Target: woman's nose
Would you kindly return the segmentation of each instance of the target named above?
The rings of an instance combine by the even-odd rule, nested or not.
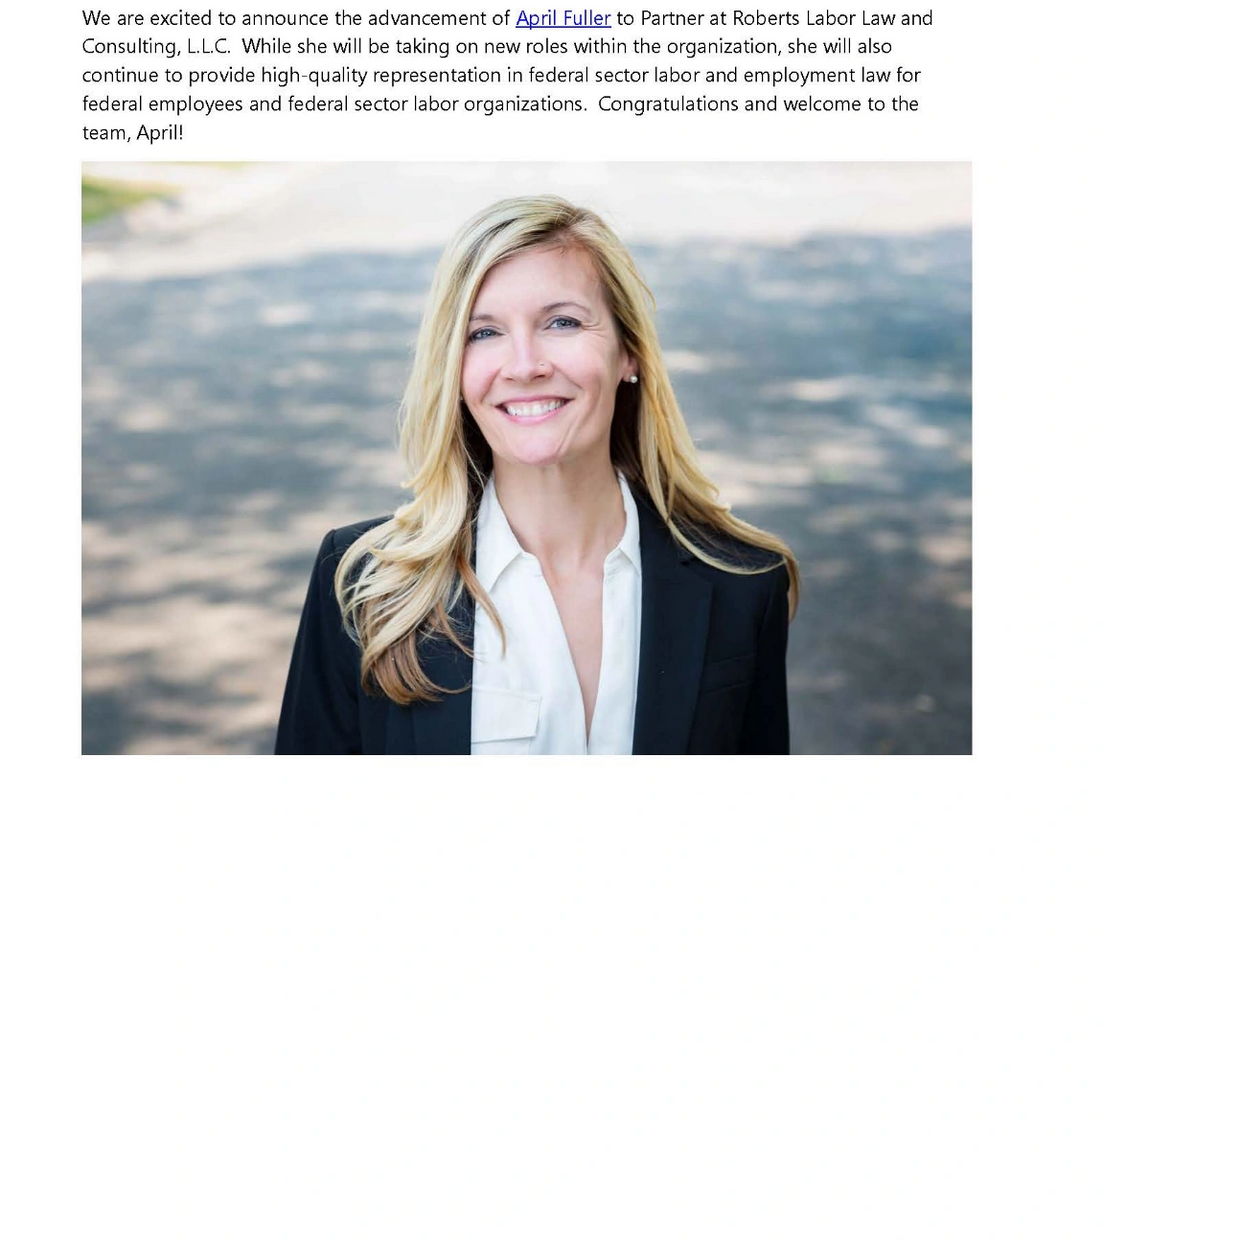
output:
[[[553,368],[536,347],[533,338],[522,338],[514,335],[510,337],[511,347],[506,361],[505,370],[507,376],[515,381],[525,382],[550,374]]]

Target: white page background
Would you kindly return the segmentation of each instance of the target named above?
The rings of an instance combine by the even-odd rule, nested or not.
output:
[[[6,622],[16,827],[6,833],[3,906],[15,1105],[10,1165],[22,1235],[711,1235],[980,1237],[1098,1235],[1104,968],[1115,757],[1142,721],[1107,734],[1117,636],[1099,621],[1110,575],[1105,289],[1097,264],[1111,229],[1100,158],[1108,100],[1094,49],[1100,21],[1069,5],[1029,10],[950,5],[966,32],[936,64],[960,89],[908,125],[834,127],[813,145],[790,133],[648,125],[599,142],[581,133],[501,128],[463,151],[449,129],[407,141],[238,131],[177,154],[200,159],[661,159],[972,160],[975,242],[975,758],[652,762],[641,769],[549,762],[478,775],[451,760],[358,768],[318,761],[77,757],[79,161],[108,156],[77,142],[78,89],[51,97],[59,67],[44,49],[15,65],[9,344],[16,374],[6,507],[13,556]],[[77,12],[41,16],[50,37],[74,44]],[[1202,722],[1207,755],[1222,733]]]

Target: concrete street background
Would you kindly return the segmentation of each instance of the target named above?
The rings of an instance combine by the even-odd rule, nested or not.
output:
[[[794,753],[969,753],[971,745],[971,255],[969,166],[957,164],[356,164],[324,165],[86,165],[89,174],[168,185],[168,196],[87,228],[83,236],[83,753],[270,753],[288,660],[314,552],[327,528],[390,512],[404,497],[394,422],[431,269],[447,236],[474,210],[511,193],[552,191],[601,210],[632,249],[657,297],[660,335],[686,416],[709,471],[739,515],[784,537],[800,560],[804,589],[790,638],[788,670]]]

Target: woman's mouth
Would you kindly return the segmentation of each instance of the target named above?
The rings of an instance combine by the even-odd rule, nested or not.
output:
[[[506,402],[498,406],[509,418],[527,423],[545,420],[560,410],[569,401],[565,398],[544,398],[532,400]]]

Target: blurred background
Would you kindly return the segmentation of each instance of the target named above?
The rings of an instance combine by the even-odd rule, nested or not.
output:
[[[963,754],[971,751],[971,175],[968,164],[87,164],[83,165],[83,753],[268,753],[313,555],[327,529],[391,511],[407,497],[395,448],[397,409],[431,272],[446,238],[477,208],[511,193],[554,192],[601,211],[632,249],[658,301],[659,335],[691,430],[709,472],[739,515],[784,537],[800,560],[804,594],[790,633],[788,666],[793,753]]]

